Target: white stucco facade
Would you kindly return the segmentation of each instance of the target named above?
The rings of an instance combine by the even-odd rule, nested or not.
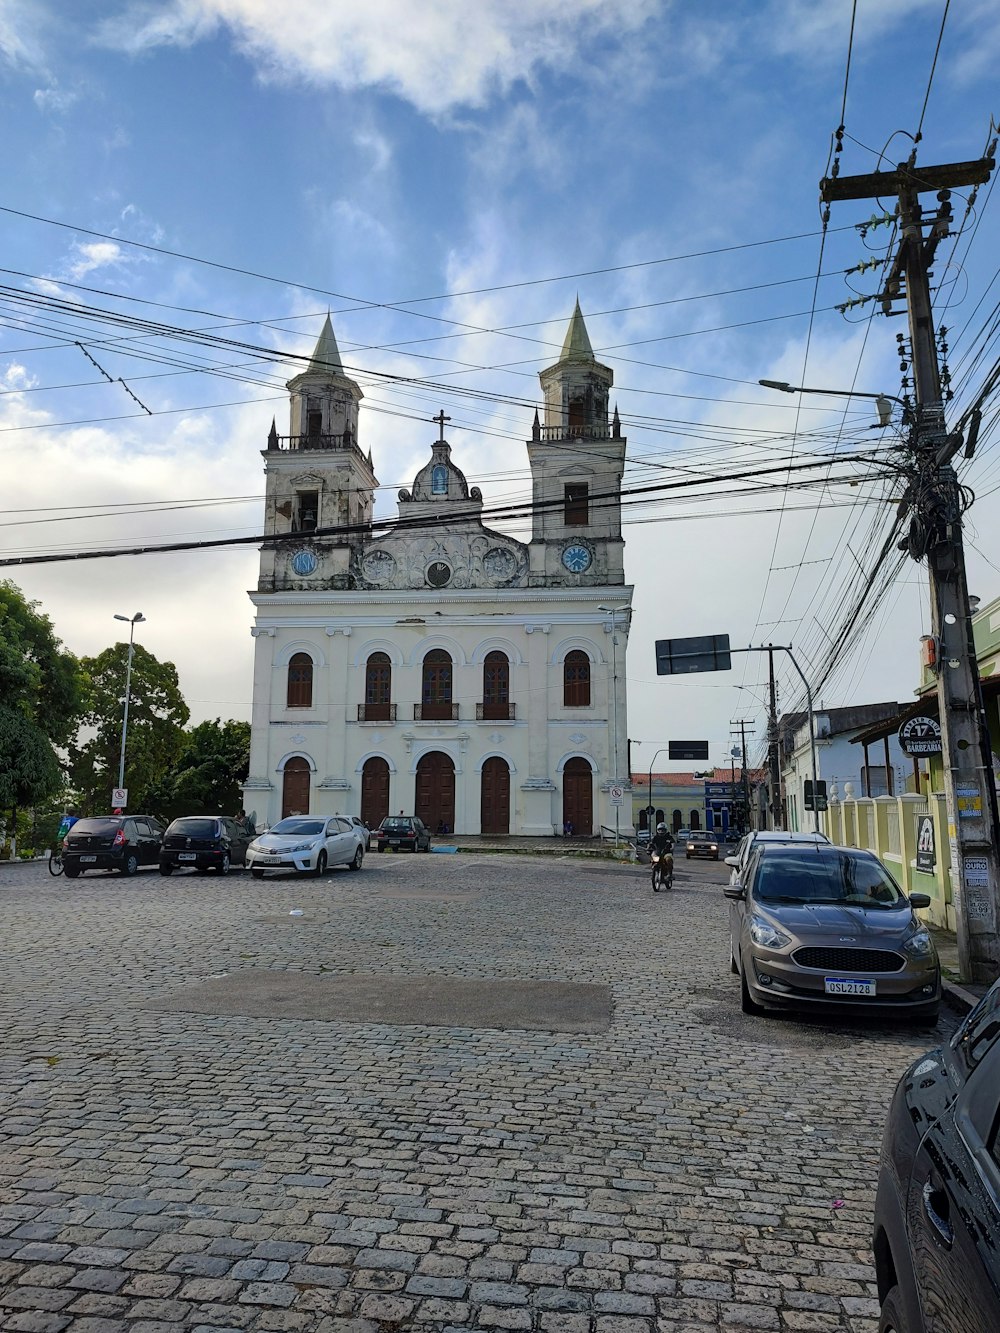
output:
[[[545,425],[536,416],[527,448],[533,479],[532,539],[525,544],[483,523],[484,498],[453,463],[442,420],[412,489],[399,492],[399,526],[383,532],[372,521],[375,471],[358,438],[359,388],[345,377],[328,320],[308,369],[290,382],[292,435],[280,438],[273,426],[264,455],[267,480],[265,530],[277,538],[262,549],[260,586],[251,595],[256,617],[250,773],[243,790],[260,826],[295,810],[375,816],[403,811],[455,833],[561,834],[568,816],[578,834],[616,825],[609,788],[628,784],[625,662],[632,589],[624,583],[619,493],[626,443],[606,407],[612,372],[596,362],[577,308],[559,362],[542,373]],[[631,828],[628,797],[618,813],[621,829]]]

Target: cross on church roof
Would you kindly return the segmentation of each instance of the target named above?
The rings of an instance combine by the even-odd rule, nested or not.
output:
[[[439,441],[444,442],[444,424],[451,420],[450,416],[445,415],[442,409],[437,416],[433,417],[432,421],[438,423],[440,431],[439,436]]]

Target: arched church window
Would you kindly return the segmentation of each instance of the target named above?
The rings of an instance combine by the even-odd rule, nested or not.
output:
[[[510,713],[510,669],[508,657],[504,652],[497,650],[488,653],[484,659],[483,678],[483,720],[508,720]]]
[[[374,652],[367,658],[365,690],[365,721],[381,721],[388,720],[390,716],[391,684],[391,660],[385,652]]]
[[[449,653],[442,649],[428,651],[423,660],[422,677],[422,719],[427,720],[451,719],[452,712],[453,665]]]
[[[431,476],[431,493],[435,495],[446,495],[448,492],[448,468],[442,464],[438,464],[433,468]]]
[[[588,707],[591,701],[590,660],[586,653],[580,650],[573,650],[567,654],[564,663],[564,707]]]
[[[312,707],[313,683],[313,661],[308,654],[299,652],[293,655],[289,661],[287,681],[287,708],[308,708]]]

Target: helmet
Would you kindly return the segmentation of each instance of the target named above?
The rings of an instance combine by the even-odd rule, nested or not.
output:
[[[661,823],[657,824],[656,829],[657,832],[665,832],[666,828],[665,824],[661,822]]]

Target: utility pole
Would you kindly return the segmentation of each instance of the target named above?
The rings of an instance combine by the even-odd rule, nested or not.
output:
[[[774,829],[784,828],[783,807],[781,796],[781,781],[779,755],[779,741],[774,664],[774,649],[770,643],[768,647],[769,675],[769,706],[767,738],[768,742],[768,752],[770,799],[772,823]]]
[[[915,560],[927,558],[931,598],[931,630],[938,647],[935,664],[950,848],[951,874],[961,974],[975,983],[990,983],[1000,975],[1000,873],[997,802],[978,666],[973,642],[962,532],[963,495],[951,461],[963,442],[947,434],[928,273],[939,241],[950,233],[950,188],[978,185],[990,180],[994,158],[916,169],[913,156],[894,171],[822,180],[820,188],[823,202],[896,195],[900,244],[881,296],[884,313],[890,313],[894,299],[905,298],[909,321],[915,402],[907,502],[912,512],[909,538],[903,545]],[[936,190],[940,206],[926,236],[919,195],[926,190]]]
[[[730,720],[730,728],[739,728],[741,739],[741,782],[744,816],[748,832],[751,823],[750,814],[750,803],[749,782],[747,762],[746,719]]]

